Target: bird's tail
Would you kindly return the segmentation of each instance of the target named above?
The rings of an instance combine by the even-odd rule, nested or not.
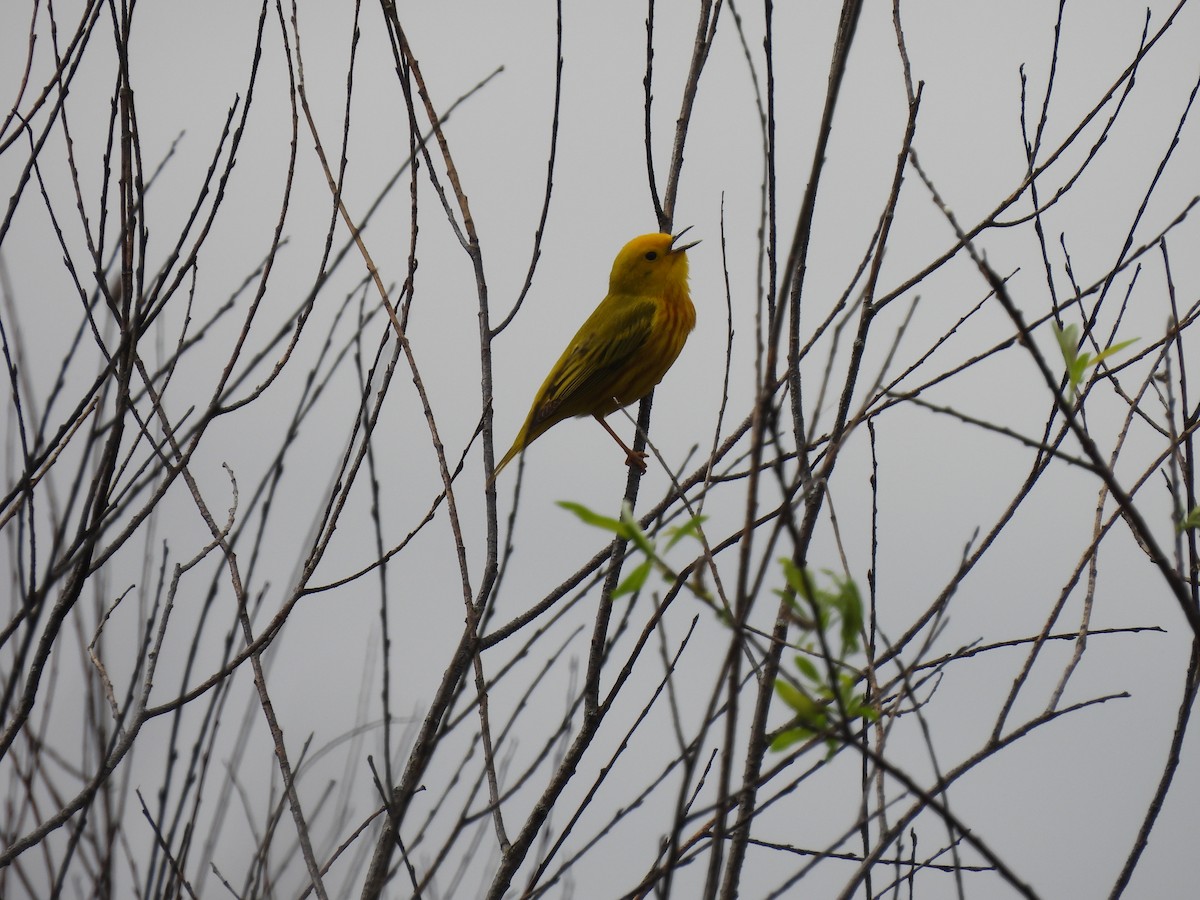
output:
[[[526,444],[523,431],[517,437],[513,444],[495,468],[487,483],[488,488],[493,485],[502,470],[510,462],[523,450]]]

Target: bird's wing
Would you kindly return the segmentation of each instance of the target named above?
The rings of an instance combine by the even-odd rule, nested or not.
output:
[[[652,299],[624,296],[610,296],[601,303],[580,329],[542,386],[531,422],[534,426],[551,419],[556,422],[568,417],[593,412],[610,400],[616,378],[631,362],[650,336],[657,306]]]

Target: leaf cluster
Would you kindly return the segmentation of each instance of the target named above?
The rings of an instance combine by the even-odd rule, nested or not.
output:
[[[581,504],[569,501],[557,501],[559,506],[573,513],[586,524],[605,530],[630,543],[645,556],[644,560],[630,570],[614,590],[611,599],[638,592],[642,589],[652,571],[659,569],[665,581],[674,581],[679,575],[664,559],[662,554],[670,550],[685,538],[696,536],[706,517],[701,515],[694,516],[681,525],[665,528],[666,539],[661,553],[656,541],[643,530],[634,518],[628,504],[623,504],[619,518],[608,517],[596,512]],[[711,599],[706,590],[697,581],[690,585],[692,591],[701,599],[711,604]]]
[[[792,611],[793,619],[806,634],[800,645],[801,652],[794,656],[794,673],[782,673],[775,681],[775,692],[794,714],[794,721],[775,735],[770,746],[778,751],[818,735],[824,735],[831,753],[836,749],[844,726],[857,719],[876,720],[877,712],[860,689],[862,674],[847,661],[859,652],[864,620],[862,597],[853,578],[822,569],[820,582],[811,569],[799,567],[790,559],[782,558],[780,562],[788,587],[778,592]]]
[[[1088,369],[1095,367],[1102,361],[1136,342],[1138,337],[1116,343],[1094,354],[1086,351],[1080,351],[1079,328],[1078,324],[1071,324],[1064,327],[1053,326],[1053,331],[1066,365],[1068,384],[1073,397],[1077,397]]]

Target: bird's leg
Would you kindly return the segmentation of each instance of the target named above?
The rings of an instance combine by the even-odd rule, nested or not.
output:
[[[644,474],[647,470],[646,459],[647,453],[643,451],[635,451],[629,448],[609,425],[600,415],[594,414],[593,417],[610,435],[626,453],[626,464],[631,467],[635,466]]]

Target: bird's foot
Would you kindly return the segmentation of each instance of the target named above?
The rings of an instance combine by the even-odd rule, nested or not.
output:
[[[647,472],[647,465],[646,461],[648,454],[644,451],[639,451],[629,450],[626,461],[626,465],[630,467],[636,467],[643,474]]]

